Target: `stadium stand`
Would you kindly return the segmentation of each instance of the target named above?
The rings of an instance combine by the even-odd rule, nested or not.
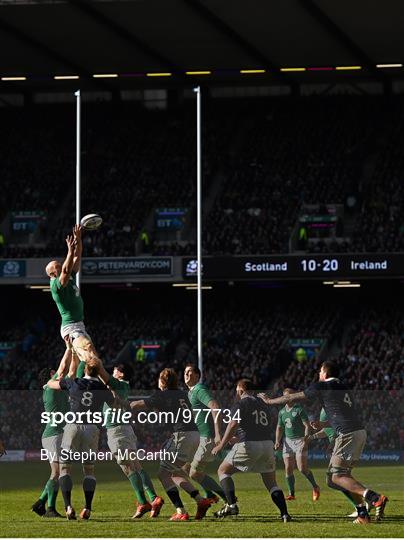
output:
[[[312,252],[378,252],[403,250],[403,222],[399,210],[403,204],[403,154],[404,133],[400,121],[403,105],[398,99],[377,97],[331,96],[283,100],[241,101],[206,105],[204,137],[204,253],[209,254],[247,254],[282,253],[290,251],[290,238],[304,204],[337,204],[346,206],[344,236],[309,243],[307,249]],[[88,235],[85,241],[86,256],[138,255],[142,247],[136,244],[143,227],[151,228],[150,251],[156,255],[188,255],[195,251],[194,229],[191,225],[181,238],[160,239],[153,228],[152,212],[155,207],[188,207],[193,220],[195,192],[195,127],[192,112],[188,106],[170,111],[146,111],[132,104],[99,104],[86,107],[83,165],[83,213],[98,211],[104,218],[104,227],[95,235]],[[64,252],[63,239],[74,220],[74,149],[67,131],[73,129],[71,115],[65,105],[30,109],[28,116],[2,110],[2,119],[11,137],[2,139],[3,188],[1,193],[0,218],[4,220],[6,209],[46,211],[39,241],[30,244],[16,241],[5,231],[4,257],[62,256]],[[14,159],[21,132],[25,134],[27,150]],[[353,210],[346,208],[347,196],[355,196],[356,205]],[[37,186],[34,190],[25,186],[28,179]]]
[[[223,403],[230,405],[234,396],[234,384],[240,377],[251,377],[260,389],[273,386],[274,393],[287,386],[300,390],[316,379],[320,363],[325,357],[337,360],[343,371],[343,377],[355,390],[364,415],[370,423],[369,449],[399,448],[399,423],[382,422],[385,413],[393,413],[399,399],[402,386],[402,370],[397,369],[402,359],[403,312],[395,306],[388,309],[371,303],[354,308],[315,302],[310,307],[308,297],[270,306],[255,293],[250,297],[235,297],[227,302],[207,300],[204,321],[204,379]],[[128,341],[139,337],[166,343],[158,355],[142,362],[133,359],[134,376],[131,381],[132,394],[143,395],[155,387],[159,371],[168,364],[181,372],[185,364],[196,359],[196,322],[193,315],[193,301],[188,300],[175,304],[169,300],[161,306],[159,298],[128,301],[123,310],[119,296],[113,303],[107,294],[108,312],[101,315],[89,305],[87,327],[104,362],[110,365]],[[13,422],[40,415],[41,395],[36,375],[43,366],[55,366],[63,351],[64,346],[58,335],[58,322],[51,313],[42,319],[34,316],[33,310],[30,327],[19,328],[17,336],[11,330],[12,323],[18,328],[14,318],[3,334],[3,341],[13,339],[21,343],[2,360],[0,367],[0,378],[3,382],[1,394],[1,409],[2,424],[6,433],[12,430]],[[327,339],[327,348],[302,362],[296,361],[288,339],[314,336]],[[15,441],[11,436],[10,448],[38,446],[41,426],[33,421],[26,433],[20,433]],[[138,434],[144,445],[158,446],[159,434],[142,427]],[[43,307],[47,300],[41,300],[38,308]]]

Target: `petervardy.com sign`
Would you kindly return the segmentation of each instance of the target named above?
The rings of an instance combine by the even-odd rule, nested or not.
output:
[[[100,258],[84,259],[82,265],[82,271],[84,276],[124,276],[137,275],[146,276],[151,275],[172,276],[172,257],[160,257],[138,258],[134,257],[132,258]]]

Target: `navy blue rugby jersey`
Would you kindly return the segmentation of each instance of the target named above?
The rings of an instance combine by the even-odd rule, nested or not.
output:
[[[62,390],[67,390],[69,394],[70,408],[71,412],[102,411],[104,403],[108,403],[108,405],[112,406],[114,402],[114,397],[110,390],[97,378],[88,377],[74,379],[64,378],[60,380],[60,386]]]
[[[337,378],[330,378],[325,381],[321,381],[313,383],[303,391],[308,399],[318,399],[324,408],[329,423],[338,434],[344,434],[363,429],[363,424],[358,410],[355,405],[351,390]]]
[[[184,391],[178,389],[176,390],[157,390],[152,396],[144,399],[145,404],[148,409],[156,409],[162,412],[167,413],[166,420],[167,425],[171,428],[173,432],[194,431],[198,431],[197,427],[194,420],[194,414],[187,393]]]
[[[252,395],[246,395],[239,400],[233,407],[231,411],[231,418],[235,419],[239,418],[239,427],[237,433],[236,433],[240,440],[241,441],[256,441],[271,440],[270,431],[270,425],[271,419],[268,405],[261,399]]]

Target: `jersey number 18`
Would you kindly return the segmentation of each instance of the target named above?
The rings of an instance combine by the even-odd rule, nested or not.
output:
[[[256,424],[260,424],[264,426],[267,426],[268,424],[268,419],[265,411],[261,410],[262,411],[254,410],[252,413],[252,414],[255,418],[255,422]]]

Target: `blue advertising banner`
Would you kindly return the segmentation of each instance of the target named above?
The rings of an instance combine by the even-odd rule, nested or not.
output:
[[[26,277],[26,260],[2,260],[0,263],[0,278],[11,278]]]

